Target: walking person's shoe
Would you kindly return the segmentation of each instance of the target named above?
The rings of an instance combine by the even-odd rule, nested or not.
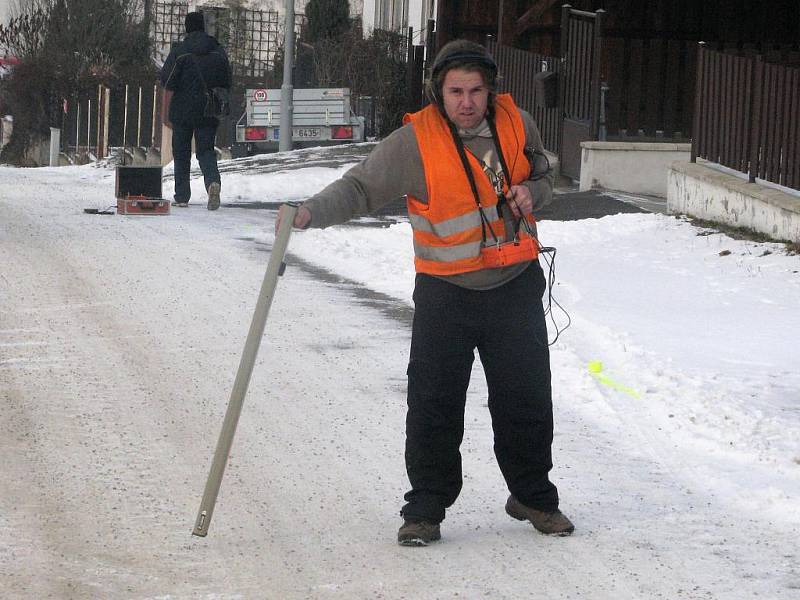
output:
[[[439,524],[421,520],[414,520],[406,518],[403,524],[398,531],[398,544],[404,546],[427,546],[428,544],[441,538]]]
[[[184,201],[182,201],[176,200],[172,202],[172,206],[184,208],[187,208],[189,204],[188,200]]]
[[[507,501],[505,508],[508,515],[517,520],[527,520],[541,533],[554,536],[569,536],[574,530],[574,524],[562,513],[558,509],[551,512],[541,511],[525,506],[512,495],[510,495]]]
[[[208,193],[208,199],[207,210],[217,210],[220,205],[220,189],[221,187],[219,182],[212,182],[209,186],[207,191]]]

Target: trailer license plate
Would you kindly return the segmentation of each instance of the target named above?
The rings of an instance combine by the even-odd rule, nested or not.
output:
[[[320,137],[320,129],[316,128],[297,128],[294,132],[294,136],[298,138],[315,139]]]

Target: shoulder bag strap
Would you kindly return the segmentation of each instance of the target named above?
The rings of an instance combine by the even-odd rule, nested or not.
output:
[[[190,53],[194,63],[200,79],[207,93],[209,89],[202,74],[199,63],[195,54],[194,53]]]

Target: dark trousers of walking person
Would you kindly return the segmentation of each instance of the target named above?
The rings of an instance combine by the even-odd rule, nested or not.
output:
[[[172,145],[174,165],[175,192],[174,200],[178,202],[188,202],[191,196],[190,182],[191,148],[192,136],[195,140],[195,151],[204,179],[204,186],[206,190],[212,182],[220,182],[215,146],[217,124],[215,120],[212,124],[172,123]]]
[[[495,456],[510,491],[523,504],[539,510],[552,511],[558,508],[558,493],[547,476],[552,467],[551,450],[553,427],[549,356],[546,327],[541,299],[545,288],[544,275],[538,262],[534,262],[521,275],[497,289],[482,291],[465,289],[429,275],[417,274],[414,297],[415,308],[408,376],[408,403],[405,459],[411,489],[405,496],[406,503],[401,512],[404,517],[440,523],[462,489],[461,443],[463,438],[466,395],[476,347],[487,379],[489,408],[493,427]]]

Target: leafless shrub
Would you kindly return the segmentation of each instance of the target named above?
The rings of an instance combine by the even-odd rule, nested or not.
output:
[[[114,87],[125,81],[136,80],[153,71],[149,58],[149,43],[146,29],[141,20],[142,14],[140,0],[33,0],[7,25],[0,25],[0,47],[21,61],[7,78],[0,81],[0,100],[6,113],[14,115],[14,127],[12,137],[0,156],[0,160],[21,164],[28,149],[47,135],[51,126],[61,126],[62,100],[96,93],[97,84]]]

